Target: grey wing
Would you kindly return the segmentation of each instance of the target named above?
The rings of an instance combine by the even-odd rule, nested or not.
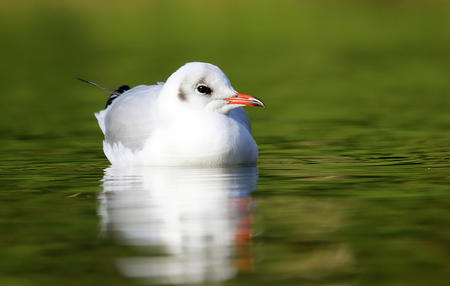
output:
[[[237,121],[241,124],[248,130],[251,135],[252,133],[252,132],[250,120],[247,114],[243,108],[241,107],[233,109],[232,109],[229,114],[229,118],[230,117]]]
[[[150,136],[156,125],[155,103],[163,85],[155,85],[149,86],[141,85],[127,91],[117,98],[105,109],[96,114],[100,126],[105,136],[106,142],[110,144],[119,143],[132,150],[137,150],[142,148],[147,138]]]

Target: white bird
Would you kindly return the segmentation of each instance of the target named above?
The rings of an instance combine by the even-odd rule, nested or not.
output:
[[[130,89],[126,85],[113,92],[107,103],[106,108],[95,114],[101,129],[106,137],[103,143],[104,153],[112,165],[149,165],[172,166],[219,166],[256,163],[258,152],[257,144],[252,136],[250,121],[242,106],[264,106],[263,102],[253,96],[241,94],[235,91],[226,75],[216,66],[208,63],[192,62],[184,65],[169,77],[166,82],[155,85],[140,85]]]

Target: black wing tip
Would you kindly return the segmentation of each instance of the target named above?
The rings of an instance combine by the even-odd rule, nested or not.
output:
[[[111,93],[106,103],[106,104],[105,108],[109,106],[112,102],[124,92],[130,89],[131,88],[127,85],[122,85],[118,88],[116,90],[112,90],[101,85],[79,77],[77,77],[75,78],[81,81],[92,85],[107,91]]]
[[[111,94],[106,103],[105,108],[106,108],[110,105],[111,105],[113,101],[119,97],[122,93],[130,89],[131,88],[127,85],[122,85],[114,91],[116,92],[112,94]]]
[[[131,88],[127,85],[123,85],[121,86],[114,91],[121,93],[122,93],[130,89]]]

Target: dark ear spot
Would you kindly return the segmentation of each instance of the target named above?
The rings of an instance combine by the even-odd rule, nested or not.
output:
[[[178,91],[178,96],[181,101],[186,101],[187,98],[185,93],[181,87],[180,87]]]

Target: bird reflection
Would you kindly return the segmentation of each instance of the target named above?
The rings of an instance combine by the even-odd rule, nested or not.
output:
[[[138,250],[139,256],[117,258],[117,266],[123,275],[153,283],[185,284],[224,281],[230,279],[239,271],[252,271],[252,260],[250,249],[252,226],[252,204],[250,193],[254,190],[258,177],[256,167],[221,168],[213,169],[159,168],[128,168],[110,167],[105,170],[103,191],[100,195],[99,213],[101,217],[101,226],[103,234],[113,238],[123,244],[133,246]]]

